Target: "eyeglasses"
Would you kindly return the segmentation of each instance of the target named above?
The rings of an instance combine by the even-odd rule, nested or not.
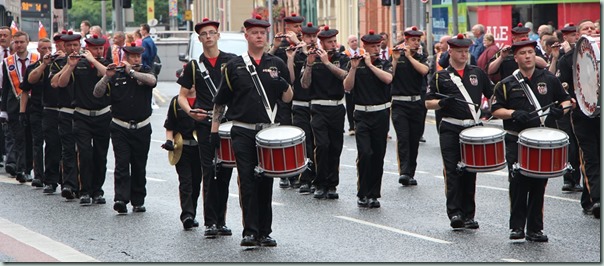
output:
[[[199,35],[202,37],[212,37],[216,35],[218,33],[215,31],[211,31],[207,32],[201,32]]]

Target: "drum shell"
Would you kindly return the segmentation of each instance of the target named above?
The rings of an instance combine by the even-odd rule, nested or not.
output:
[[[219,128],[220,144],[216,155],[219,163],[224,167],[232,168],[236,167],[236,160],[235,155],[232,144],[231,133],[230,133],[232,126],[232,122],[229,121],[221,124]]]
[[[504,138],[506,133],[501,129],[493,127],[483,127],[479,126],[466,129],[460,133],[460,142],[461,162],[466,171],[471,172],[488,172],[500,170],[506,167],[505,152],[505,143]]]
[[[278,126],[260,131],[256,136],[256,140],[258,159],[258,168],[265,176],[272,177],[287,177],[297,175],[306,169],[306,165],[308,161],[306,157],[305,136],[304,131],[298,127],[290,126]],[[264,136],[269,135],[274,132],[278,135],[280,130],[286,130],[290,133],[295,132],[296,136],[292,137],[277,139],[272,139],[264,138]]]
[[[569,139],[565,132],[556,129],[544,128],[531,128],[520,132],[518,140],[518,166],[520,173],[528,177],[545,178],[559,177],[564,175],[567,170],[568,162],[568,151]]]

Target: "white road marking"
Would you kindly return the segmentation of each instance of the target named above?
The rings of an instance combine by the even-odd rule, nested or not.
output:
[[[166,142],[164,141],[163,141],[151,139],[152,142],[161,143],[162,144]]]
[[[502,261],[511,262],[525,262],[520,260],[515,259],[501,259]]]
[[[354,149],[348,148],[347,151],[356,151],[358,150]]]
[[[147,175],[146,179],[152,181],[164,182],[167,181],[167,180],[155,178],[149,177]],[[115,171],[113,170],[108,169],[107,172],[109,172],[113,173]]]
[[[272,200],[272,205],[279,206],[284,206],[285,204],[273,201]],[[230,193],[229,192],[229,196],[236,198],[239,198],[239,195],[238,194]]]
[[[374,227],[386,230],[400,234],[409,236],[437,243],[444,244],[450,244],[453,242],[450,242],[422,235],[406,231],[391,227],[373,223],[353,218],[345,216],[336,216],[334,217],[357,223]]]
[[[27,228],[4,219],[0,217],[0,232],[9,236],[20,242],[37,249],[61,262],[97,262],[99,261],[70,247],[60,242],[54,240],[48,237],[30,230]]]

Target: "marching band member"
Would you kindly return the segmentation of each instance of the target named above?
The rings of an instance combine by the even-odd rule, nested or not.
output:
[[[397,155],[399,171],[399,183],[405,186],[413,185],[417,185],[417,181],[414,178],[417,162],[419,143],[424,132],[425,124],[425,119],[427,111],[423,100],[421,96],[423,83],[425,76],[429,71],[427,60],[427,56],[416,53],[420,47],[420,39],[423,33],[417,30],[416,26],[404,32],[404,43],[396,46],[392,55],[393,79],[391,88],[392,100],[392,120],[397,138]]]
[[[195,120],[194,127],[197,133],[199,153],[201,159],[202,175],[203,190],[204,222],[205,227],[204,235],[209,238],[218,235],[232,235],[231,231],[225,224],[229,185],[232,173],[232,168],[220,167],[217,173],[213,164],[216,146],[210,142],[213,137],[215,141],[220,139],[219,134],[211,135],[211,117],[206,114],[213,109],[213,98],[222,77],[221,68],[236,55],[221,51],[218,47],[218,41],[220,37],[218,30],[219,22],[204,18],[202,22],[195,25],[195,29],[203,46],[203,52],[200,56],[199,61],[191,61],[185,67],[183,73],[177,82],[181,87],[178,99],[179,106],[186,114]],[[179,173],[181,180],[180,192],[182,213],[180,218],[185,228],[189,227],[191,219],[195,220],[196,214],[197,199],[199,195],[199,183],[193,172],[192,177],[186,177],[189,173],[182,169]],[[195,90],[195,102],[191,105],[187,96],[190,90]],[[212,81],[204,80],[204,75],[209,75]]]
[[[245,247],[256,246],[276,246],[277,242],[269,236],[272,231],[272,193],[273,179],[255,176],[255,168],[258,164],[255,135],[267,125],[273,122],[269,113],[275,113],[275,104],[279,98],[286,103],[291,101],[293,94],[289,81],[290,75],[285,63],[277,57],[264,52],[268,30],[270,23],[257,16],[244,22],[245,31],[245,37],[248,43],[248,51],[243,55],[230,60],[223,69],[224,73],[218,93],[214,99],[215,104],[211,131],[214,135],[218,132],[219,124],[224,116],[225,105],[229,107],[225,117],[234,122],[231,131],[232,146],[234,150],[238,175],[239,195],[243,219],[243,238],[240,245]],[[255,70],[254,77],[250,73],[250,67]],[[254,80],[259,81],[258,87],[254,84]],[[263,97],[268,103],[263,101]]]
[[[355,128],[353,115],[354,113],[354,95],[352,91],[345,91],[346,111],[346,115],[349,125],[348,134],[352,136],[355,134]],[[347,39],[348,48],[345,50],[344,54],[349,58],[362,55],[366,52],[364,49],[359,47],[358,38],[356,35],[349,35]]]
[[[315,158],[316,176],[313,184],[316,188],[313,197],[319,199],[325,198],[330,199],[335,199],[339,198],[336,188],[340,182],[339,173],[340,157],[343,147],[343,135],[345,111],[342,99],[344,98],[344,89],[342,81],[347,74],[346,67],[349,61],[347,57],[338,52],[332,52],[337,46],[336,41],[338,30],[326,26],[318,35],[322,49],[317,49],[307,57],[301,80],[301,87],[309,89],[311,99],[311,125],[314,137],[315,149]],[[304,28],[308,32],[316,32],[316,29]]]
[[[476,173],[465,171],[458,171],[457,166],[461,159],[459,136],[464,129],[475,126],[479,123],[479,114],[481,99],[483,95],[488,98],[492,96],[493,85],[484,71],[476,66],[467,64],[470,56],[469,48],[473,43],[471,39],[464,38],[463,34],[459,34],[455,37],[448,40],[450,63],[448,67],[435,73],[430,82],[430,88],[425,105],[429,109],[434,109],[442,118],[439,128],[441,154],[443,159],[447,215],[450,220],[450,226],[455,229],[463,228],[478,229],[480,224],[474,220],[475,214],[475,203]],[[437,94],[448,95],[444,99]],[[464,103],[458,101],[463,99]]]
[[[127,204],[131,203],[133,207],[133,212],[146,212],[144,204],[146,193],[146,166],[152,131],[150,123],[152,90],[156,85],[156,78],[150,67],[142,64],[141,54],[145,51],[143,47],[133,45],[123,48],[126,53],[125,61],[122,61],[123,71],[117,72],[117,66],[113,63],[108,65],[105,74],[95,85],[93,95],[98,98],[103,98],[106,94],[110,97],[112,121],[109,127],[115,160],[114,183],[114,201],[113,209],[120,214],[128,213]]]
[[[382,37],[371,30],[361,38],[366,53],[360,58],[351,59],[349,66],[349,72],[343,82],[346,91],[354,90],[355,111],[354,116],[356,128],[357,162],[358,181],[357,194],[358,199],[357,203],[359,207],[380,208],[380,203],[377,199],[381,197],[381,186],[389,125],[390,109],[391,104],[390,87],[392,80],[392,66],[389,61],[380,59],[378,54]]]
[[[491,109],[494,116],[503,120],[504,129],[508,132],[505,137],[506,157],[509,173],[509,189],[511,210],[509,224],[511,231],[509,239],[524,239],[526,226],[526,240],[538,242],[548,242],[548,237],[543,232],[543,217],[544,195],[547,182],[547,178],[536,178],[528,177],[514,170],[513,166],[518,160],[518,133],[525,129],[540,126],[540,119],[536,113],[529,113],[537,109],[529,97],[538,101],[540,107],[558,101],[561,107],[553,106],[549,108],[549,118],[560,119],[567,110],[562,110],[570,105],[570,98],[563,88],[559,80],[548,71],[536,68],[536,41],[532,41],[525,38],[513,43],[511,49],[519,68],[518,76],[513,75],[506,77],[495,86]],[[545,126],[552,127],[552,119],[546,119]]]

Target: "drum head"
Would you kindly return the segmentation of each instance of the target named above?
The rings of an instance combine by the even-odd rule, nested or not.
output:
[[[497,138],[505,135],[505,130],[496,127],[480,126],[474,126],[476,127],[469,128],[461,131],[460,135],[460,139],[469,140],[480,140]]]
[[[225,137],[230,137],[231,133],[231,129],[233,125],[233,122],[231,121],[227,121],[229,122],[222,123],[220,124],[219,129],[219,135]]]
[[[278,126],[261,130],[256,136],[256,141],[260,144],[275,144],[279,145],[288,144],[296,144],[299,140],[304,138],[304,131],[298,127],[292,126]]]
[[[573,81],[575,85],[575,91],[577,103],[584,114],[591,118],[598,116],[600,111],[599,102],[600,91],[599,54],[599,36],[597,39],[586,36],[582,36],[576,44],[575,52],[573,56]],[[594,49],[594,44],[596,44],[597,50]]]
[[[532,128],[526,129],[519,133],[519,141],[529,143],[534,143],[541,144],[558,143],[562,144],[568,142],[569,137],[565,132],[557,129],[538,127],[540,128]]]

